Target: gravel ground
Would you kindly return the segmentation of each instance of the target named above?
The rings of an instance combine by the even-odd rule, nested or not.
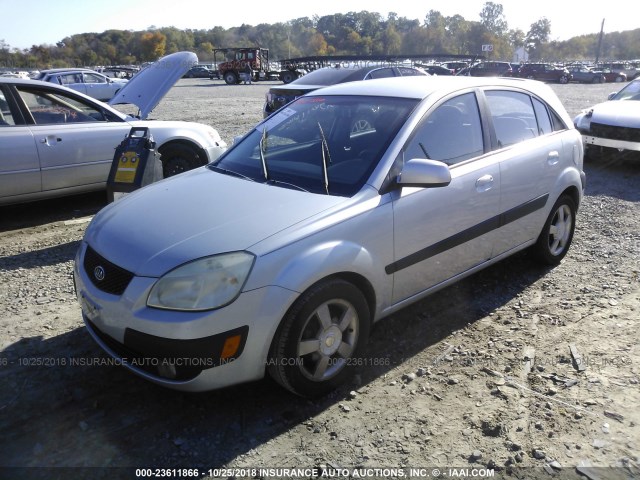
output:
[[[523,252],[386,319],[374,328],[367,354],[376,364],[361,368],[353,382],[326,398],[313,402],[291,396],[269,380],[200,394],[180,393],[152,385],[111,364],[83,328],[72,282],[72,260],[91,215],[105,204],[104,194],[87,195],[36,204],[0,208],[0,451],[0,479],[37,478],[138,478],[159,472],[170,478],[189,476],[185,471],[136,472],[134,468],[206,470],[220,468],[327,468],[326,473],[345,478],[343,469],[367,468],[359,473],[429,478],[436,467],[444,477],[481,475],[493,469],[497,478],[638,478],[640,474],[639,299],[640,251],[640,164],[636,160],[590,162],[586,166],[588,185],[571,250],[561,265],[551,270],[538,267]],[[231,86],[208,80],[180,80],[152,115],[159,119],[181,119],[212,124],[228,143],[261,119],[264,94],[272,83]],[[553,85],[571,115],[605,98],[617,85]],[[270,477],[267,472],[221,471],[218,477]],[[376,469],[425,468],[420,472]],[[582,357],[581,368],[573,361],[576,353]]]

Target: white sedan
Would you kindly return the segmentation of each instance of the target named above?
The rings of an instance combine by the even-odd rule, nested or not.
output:
[[[0,205],[51,198],[72,194],[104,189],[116,148],[133,127],[149,127],[160,153],[165,178],[213,161],[226,149],[226,145],[216,130],[210,126],[193,122],[144,120],[164,95],[197,57],[191,52],[179,52],[162,59],[141,72],[122,89],[110,103],[129,103],[137,105],[141,111],[138,117],[126,115],[108,105],[73,90],[47,82],[10,78],[0,78],[0,186]]]
[[[127,84],[127,80],[123,79],[113,79],[95,71],[89,69],[75,68],[60,68],[40,71],[33,79],[40,80],[65,86],[72,89],[80,92],[99,100],[108,101]]]

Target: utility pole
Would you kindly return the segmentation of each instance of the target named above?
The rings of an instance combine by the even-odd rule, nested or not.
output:
[[[602,44],[603,36],[603,32],[605,19],[603,18],[600,31],[598,43],[596,56],[595,60],[595,64],[597,65],[599,60]]]

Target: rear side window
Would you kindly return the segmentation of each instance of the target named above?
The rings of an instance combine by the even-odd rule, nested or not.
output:
[[[549,113],[544,103],[533,97],[533,104],[536,115],[536,119],[538,124],[538,131],[540,135],[544,135],[552,132],[553,129],[549,115]]]
[[[496,137],[497,147],[501,148],[516,144],[523,141],[537,137],[539,135],[539,131],[535,113],[531,97],[523,93],[511,91],[487,91],[486,96],[491,115]]]

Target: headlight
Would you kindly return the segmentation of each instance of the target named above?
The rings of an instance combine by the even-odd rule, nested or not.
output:
[[[591,119],[593,111],[591,110],[585,110],[575,119],[574,123],[576,128],[580,131],[589,132],[590,128]]]
[[[148,306],[163,309],[197,311],[210,310],[227,305],[235,300],[245,283],[254,261],[254,256],[246,252],[234,252],[199,259],[178,267],[161,277],[152,288],[147,301]]]

